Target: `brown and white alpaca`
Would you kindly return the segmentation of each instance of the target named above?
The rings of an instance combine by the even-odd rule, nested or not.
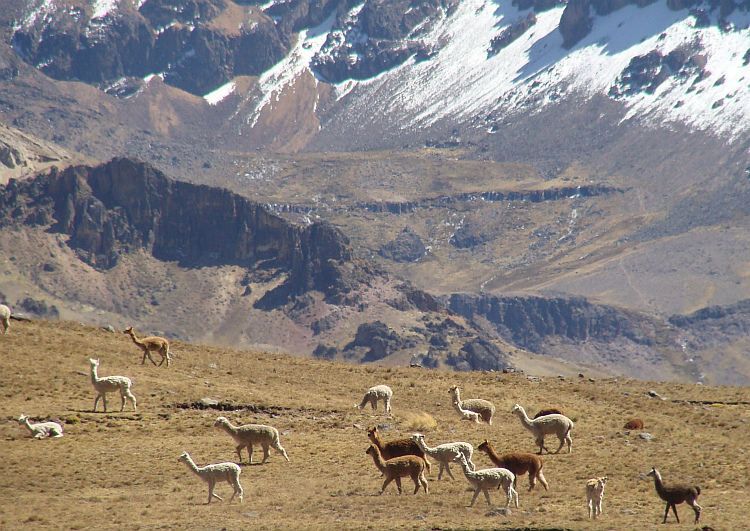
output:
[[[367,435],[370,440],[378,449],[384,460],[388,460],[397,457],[408,455],[414,455],[419,457],[424,460],[428,474],[431,469],[430,464],[427,460],[424,450],[414,440],[407,438],[398,439],[386,442],[380,437],[380,433],[376,427],[372,427],[367,430]]]
[[[149,352],[156,352],[160,354],[162,359],[158,366],[160,366],[166,361],[168,369],[170,362],[169,343],[167,339],[161,337],[155,336],[138,339],[133,330],[132,326],[128,326],[122,333],[129,334],[133,342],[143,350],[143,355],[142,364],[144,364],[147,357],[155,366],[156,364]]]
[[[693,508],[695,515],[695,523],[698,524],[702,507],[696,502],[701,490],[699,486],[691,486],[678,484],[666,486],[663,482],[661,475],[653,466],[651,470],[647,475],[654,477],[655,488],[659,497],[667,503],[663,523],[665,523],[671,506],[678,524],[679,518],[675,506],[684,502]]]

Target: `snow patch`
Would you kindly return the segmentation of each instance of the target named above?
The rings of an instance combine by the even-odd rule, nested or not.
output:
[[[236,84],[233,80],[210,93],[205,95],[204,98],[210,105],[216,105],[222,101],[230,95],[235,92]]]

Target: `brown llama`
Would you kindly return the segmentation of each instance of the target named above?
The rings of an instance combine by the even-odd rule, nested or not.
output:
[[[161,361],[158,366],[161,366],[166,359],[167,369],[170,365],[169,340],[156,336],[139,339],[136,336],[132,326],[128,326],[122,333],[129,334],[133,342],[143,350],[143,355],[142,364],[144,364],[147,357],[155,366],[156,364],[150,354],[151,351],[158,352],[161,356]]]
[[[696,502],[701,490],[699,486],[691,486],[678,484],[665,486],[659,471],[652,467],[651,471],[646,475],[654,477],[655,488],[659,497],[667,503],[663,523],[667,523],[666,522],[670,507],[671,507],[678,524],[679,518],[675,506],[684,502],[693,508],[695,515],[695,523],[698,524],[702,507]]]

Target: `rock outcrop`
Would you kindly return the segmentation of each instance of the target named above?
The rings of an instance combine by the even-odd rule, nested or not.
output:
[[[559,25],[559,30],[563,37],[563,47],[567,49],[571,48],[587,35],[591,31],[592,23],[590,13],[590,4],[589,0],[569,0],[562,14]]]

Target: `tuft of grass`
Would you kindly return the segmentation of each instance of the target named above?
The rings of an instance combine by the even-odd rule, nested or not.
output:
[[[416,413],[409,412],[405,414],[405,420],[403,424],[404,428],[410,431],[420,431],[425,432],[436,431],[438,424],[434,417],[428,413],[424,412]]]

